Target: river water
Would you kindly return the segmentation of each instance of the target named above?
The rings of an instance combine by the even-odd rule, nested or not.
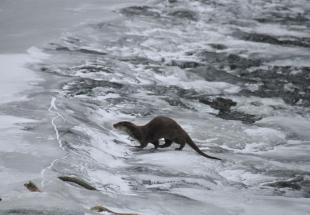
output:
[[[113,11],[113,18],[101,18],[97,15],[92,19],[63,32],[60,36],[27,51],[38,60],[27,64],[27,69],[35,73],[39,78],[26,93],[27,97],[1,105],[2,116],[12,124],[11,131],[13,139],[5,133],[2,149],[1,178],[5,182],[1,189],[1,214],[95,214],[88,209],[96,205],[102,205],[118,212],[156,215],[177,214],[301,214],[310,214],[310,120],[310,63],[310,3],[305,0],[290,1],[286,0],[231,1],[221,0],[185,0],[169,1],[157,0],[129,5],[119,4]],[[219,161],[204,158],[188,147],[176,152],[173,147],[155,150],[151,146],[139,151],[134,146],[138,144],[125,135],[113,129],[112,124],[124,120],[143,125],[157,115],[169,116],[179,122],[190,135],[196,144],[206,153],[224,159]],[[88,191],[74,184],[69,184],[59,180],[57,176],[72,176],[82,178],[99,191]],[[28,179],[38,184],[43,193],[30,193],[22,187]],[[77,13],[84,13],[92,8],[99,10],[102,3],[92,2],[74,10]],[[17,125],[14,117],[22,118]]]

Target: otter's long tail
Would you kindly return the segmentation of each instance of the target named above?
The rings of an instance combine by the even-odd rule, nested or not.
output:
[[[201,151],[198,147],[192,140],[188,135],[187,138],[188,139],[186,139],[189,146],[190,146],[198,153],[203,156],[207,158],[219,160],[222,160],[219,158],[213,157],[208,155]]]

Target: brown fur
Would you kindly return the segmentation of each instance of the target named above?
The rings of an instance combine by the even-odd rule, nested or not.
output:
[[[153,119],[145,125],[141,126],[136,125],[130,122],[126,121],[119,122],[113,125],[114,128],[127,132],[130,136],[134,138],[140,142],[139,148],[143,148],[147,146],[148,143],[152,143],[155,147],[155,149],[168,147],[174,142],[181,146],[175,150],[182,150],[186,143],[198,153],[203,156],[209,158],[213,159],[222,160],[221,159],[214,157],[208,155],[201,151],[198,147],[192,140],[187,133],[177,122],[170,118],[162,116],[158,116]],[[165,139],[165,144],[159,146],[159,139],[163,138]]]

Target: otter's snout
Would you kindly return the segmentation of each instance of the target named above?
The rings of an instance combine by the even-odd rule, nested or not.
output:
[[[131,125],[127,122],[123,121],[121,122],[120,122],[113,124],[113,127],[116,129],[123,131],[127,131],[128,129],[128,125]]]

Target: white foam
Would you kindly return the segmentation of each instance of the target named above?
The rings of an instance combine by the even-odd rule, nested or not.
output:
[[[267,117],[257,122],[258,125],[265,125],[277,127],[282,129],[285,131],[294,138],[300,138],[304,140],[310,140],[310,132],[309,134],[310,128],[310,120],[302,117],[296,117],[283,116],[279,117]]]
[[[218,190],[213,191],[211,190],[207,192],[201,189],[179,188],[175,188],[173,192],[205,203],[206,204],[215,205],[221,208],[226,210],[228,214],[249,215],[274,214],[274,215],[307,214],[309,213],[309,200],[306,198],[287,198],[279,196],[260,196],[245,192],[243,190],[239,189],[223,187],[220,191]],[[226,214],[217,212],[212,214]]]
[[[110,162],[112,163],[105,163],[108,165],[112,165],[113,162],[121,162],[121,158],[126,156],[127,153],[129,153],[127,149],[123,146],[115,143],[114,140],[115,137],[111,136],[111,133],[107,134],[104,133],[99,131],[99,130],[86,127],[82,126],[75,126],[74,129],[82,132],[87,135],[91,138],[91,142],[90,142],[95,149],[101,151],[101,153],[105,153],[105,156],[109,156],[110,158]],[[120,160],[113,158],[114,156],[119,158]]]
[[[288,105],[280,98],[263,98],[255,97],[251,96],[253,97],[232,97],[233,100],[237,102],[237,106],[232,108],[235,110],[246,113],[251,114],[263,116],[268,116],[272,115],[275,111],[275,108],[280,108],[284,109],[288,108]]]
[[[224,177],[228,180],[237,183],[242,183],[248,186],[257,186],[262,183],[267,181],[271,181],[275,179],[275,178],[271,176],[267,176],[262,174],[256,174],[248,171],[244,169],[227,169],[225,170],[220,172],[219,174]]]
[[[215,169],[220,163],[216,161],[209,159],[206,160],[206,158],[199,155],[194,151],[190,149],[186,149],[182,151],[175,151],[170,149],[170,151],[166,151],[153,153],[149,153],[137,156],[140,160],[137,162],[140,163],[155,165],[160,166],[164,170],[170,173],[178,174],[183,173],[193,176],[193,175],[206,176],[210,176],[210,178],[216,179],[218,175]]]
[[[307,37],[310,35],[306,33],[299,31],[289,29],[286,25],[272,24],[261,24],[259,25],[254,27],[254,31],[265,34],[277,36],[283,37],[284,36],[303,37]]]
[[[253,143],[248,143],[243,151],[246,152],[253,152],[264,151],[272,149],[275,145],[282,144],[286,143],[286,137],[285,133],[282,132],[275,129],[269,128],[248,128],[250,129],[245,129],[244,132],[253,139]]]
[[[119,172],[112,173],[107,171],[93,170],[94,171],[89,171],[89,175],[94,182],[98,184],[103,185],[101,189],[105,190],[106,191],[115,192],[125,194],[130,194],[131,192],[130,186],[129,185],[127,181],[123,179],[124,175],[123,177]]]
[[[202,78],[191,76],[193,77],[189,77],[183,70],[175,68],[171,69],[167,69],[163,75],[158,74],[154,74],[154,77],[162,83],[160,84],[169,85],[175,85],[180,87],[184,89],[194,89],[198,91],[198,92],[202,92],[211,94],[232,93],[236,93],[240,91],[240,87],[238,86],[223,82],[210,82],[203,80],[200,79]]]

